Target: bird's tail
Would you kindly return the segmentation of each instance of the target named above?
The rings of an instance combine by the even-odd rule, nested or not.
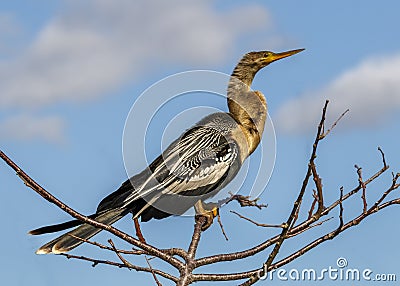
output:
[[[62,235],[40,247],[36,252],[36,254],[46,254],[51,253],[58,254],[67,252],[73,249],[81,244],[86,240],[92,237],[96,234],[102,230],[100,229],[88,224],[83,224],[69,232]],[[126,209],[112,209],[103,213],[89,216],[99,222],[105,224],[110,225],[114,223],[123,217],[126,213]],[[30,231],[29,233],[34,235],[46,233],[53,232],[69,228],[80,224],[80,221],[75,220],[56,225],[44,227],[34,230]]]

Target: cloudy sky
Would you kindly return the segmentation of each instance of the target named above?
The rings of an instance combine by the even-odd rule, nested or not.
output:
[[[284,61],[275,63],[258,74],[252,86],[266,95],[276,134],[276,164],[270,182],[261,197],[270,206],[264,214],[245,210],[263,222],[276,223],[284,220],[304,174],[312,140],[323,103],[326,99],[330,100],[328,120],[332,122],[346,109],[351,110],[322,145],[318,159],[321,175],[330,200],[337,197],[339,187],[351,188],[357,184],[353,164],[364,166],[365,177],[381,167],[377,146],[382,147],[394,172],[400,170],[400,155],[398,151],[400,110],[400,40],[397,35],[399,3],[394,0],[385,1],[385,5],[369,1],[335,1],[329,4],[314,0],[299,4],[292,1],[171,1],[88,0],[52,1],[41,0],[34,3],[22,0],[0,3],[0,148],[12,157],[36,179],[58,197],[83,213],[92,213],[101,198],[118,187],[127,175],[145,167],[140,162],[130,170],[124,170],[124,156],[121,149],[125,121],[134,102],[151,85],[171,75],[192,70],[210,70],[229,74],[242,54],[255,50],[280,51],[306,47],[304,52]],[[47,204],[30,191],[3,165],[0,169],[0,213],[5,219],[1,241],[2,258],[0,272],[6,285],[59,285],[106,284],[133,280],[142,285],[150,278],[146,275],[102,267],[93,269],[90,265],[53,256],[39,257],[34,255],[35,249],[51,237],[28,237],[25,232],[35,227],[68,219],[61,211]],[[346,257],[353,268],[371,268],[377,273],[400,273],[395,266],[399,254],[394,238],[400,234],[392,228],[392,222],[400,213],[398,209],[391,208],[307,255],[291,266],[308,268],[320,265],[333,266],[339,256]],[[230,226],[239,223],[226,209],[223,213],[230,242],[226,243],[215,225],[207,233],[200,253],[241,248],[265,238],[264,234],[245,223],[240,231]],[[186,247],[193,220],[182,218],[171,218],[163,221],[144,224],[143,230],[156,243],[166,246],[173,244]],[[159,113],[159,122],[172,118],[186,108],[202,105],[227,110],[221,98],[204,96],[171,103],[164,112]],[[159,153],[160,139],[152,137],[147,146],[151,160]],[[371,200],[391,181],[389,175],[371,189]],[[297,243],[293,242],[285,253],[307,242],[308,236],[303,236]],[[356,214],[360,206],[357,201],[348,205],[349,215]],[[383,238],[382,233],[392,233],[379,248],[374,242]],[[170,229],[176,229],[168,240],[162,241],[163,234]],[[127,219],[118,225],[126,230],[132,227]],[[241,233],[248,233],[252,239],[241,240]],[[325,285],[337,285],[346,282],[328,281]],[[248,264],[240,264],[236,270],[245,270]],[[81,247],[95,255],[97,250]],[[137,148],[132,145],[133,157]],[[263,260],[260,256],[253,265]],[[156,133],[163,128],[155,126]]]

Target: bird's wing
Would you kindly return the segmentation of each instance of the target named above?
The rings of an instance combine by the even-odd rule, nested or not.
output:
[[[204,191],[208,192],[213,190],[212,186],[216,184],[225,177],[230,167],[237,157],[238,151],[238,147],[234,141],[228,142],[223,133],[223,132],[209,126],[196,126],[182,135],[180,139],[171,144],[167,150],[149,166],[152,172],[150,176],[124,199],[124,206],[129,205],[138,198],[153,194],[161,195],[165,194],[169,194],[191,195],[196,194],[196,190],[202,189]]]

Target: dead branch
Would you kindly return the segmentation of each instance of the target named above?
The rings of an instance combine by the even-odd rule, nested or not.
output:
[[[217,217],[219,225],[221,229],[223,235],[226,241],[230,240],[229,239],[224,229],[221,218],[220,214],[218,213]]]
[[[322,134],[321,133],[321,138],[319,139],[322,139],[328,135],[336,126],[341,119],[349,112],[349,109],[348,109],[344,111],[332,125],[327,131]]]
[[[205,223],[206,217],[199,215],[195,215],[195,224],[193,233],[191,241],[187,252],[188,254],[185,260],[186,263],[184,268],[180,270],[180,277],[177,286],[182,286],[191,284],[193,281],[193,275],[192,273],[195,267],[195,257],[198,245],[200,240],[201,234],[201,226]]]
[[[135,266],[132,264],[124,258],[123,257],[116,247],[115,246],[115,245],[111,239],[109,239],[108,242],[110,244],[112,249],[116,254],[121,261],[128,269],[131,269]]]
[[[316,215],[320,215],[322,212],[324,208],[323,189],[322,185],[322,181],[316,170],[315,162],[313,161],[311,164],[311,168],[313,176],[313,180],[314,180],[317,191],[317,196],[316,196],[318,204],[318,208],[316,214]]]
[[[248,249],[236,252],[224,254],[219,254],[206,257],[198,259],[196,263],[201,266],[215,263],[243,259],[256,254],[266,249],[278,241],[280,235],[277,235],[263,242],[258,245]],[[342,199],[337,200],[327,207],[324,210],[321,214],[321,216],[326,216],[335,208],[341,203],[359,192],[361,188],[360,185],[355,188],[344,195]],[[297,234],[301,233],[311,225],[316,222],[316,217],[313,217],[291,228],[288,235],[292,237]],[[382,151],[380,150],[382,157],[383,167],[375,173],[364,182],[366,186],[378,178],[390,168],[386,163],[384,155]],[[318,126],[322,129],[323,123]],[[298,217],[297,212],[294,217]],[[315,144],[312,146],[315,147]],[[304,187],[304,180],[303,185]]]
[[[251,199],[251,197],[250,196],[246,196],[235,194],[233,194],[229,192],[230,196],[229,198],[222,200],[218,202],[218,205],[228,204],[228,203],[233,201],[237,201],[241,207],[256,207],[261,210],[262,208],[266,208],[268,205],[258,203],[259,199],[260,198]]]
[[[97,247],[101,249],[107,250],[124,254],[136,255],[140,255],[145,253],[142,251],[131,250],[115,249],[111,247],[107,246],[97,242],[88,240],[89,239],[84,239],[80,237],[70,234],[68,235],[76,239],[89,244]]]
[[[319,226],[330,220],[334,218],[335,217],[330,217],[328,218],[323,220],[316,223],[310,225],[306,228],[299,231],[295,233],[290,232],[288,235],[288,238],[290,238],[298,235],[307,231],[312,228]]]
[[[29,187],[41,196],[46,200],[54,204],[67,213],[73,217],[83,222],[104,230],[109,232],[131,244],[142,249],[146,251],[151,255],[156,256],[177,268],[183,268],[183,263],[175,258],[163,252],[157,248],[141,242],[133,237],[109,225],[104,224],[96,221],[88,217],[81,214],[65,204],[52,195],[37,183],[29,176],[19,167],[7,156],[0,150],[0,156],[11,168],[15,170],[17,174],[25,183]]]
[[[298,196],[294,204],[291,212],[285,224],[286,227],[283,228],[281,233],[273,249],[270,253],[267,260],[263,265],[262,269],[258,275],[253,276],[241,285],[251,285],[258,281],[261,277],[265,275],[264,269],[268,269],[271,265],[273,261],[278,253],[284,241],[287,237],[288,232],[294,225],[298,217],[299,209],[300,209],[304,194],[308,185],[309,179],[311,175],[312,171],[312,167],[314,163],[316,156],[317,149],[319,142],[326,136],[322,136],[326,117],[327,107],[329,102],[327,99],[323,108],[321,119],[317,129],[317,132],[308,166],[307,172]]]
[[[289,263],[326,241],[331,240],[346,230],[356,226],[368,217],[390,206],[400,204],[400,197],[387,201],[388,195],[400,187],[399,181],[400,173],[393,174],[391,184],[373,204],[368,208],[366,193],[367,186],[378,178],[389,169],[382,149],[378,147],[382,160],[383,166],[365,181],[362,175],[362,169],[356,165],[358,180],[357,186],[345,194],[343,186],[340,190],[340,198],[330,203],[325,202],[323,184],[315,163],[318,145],[333,129],[348,111],[347,109],[333,124],[325,133],[324,129],[328,102],[327,100],[324,106],[309,160],[308,167],[297,197],[286,221],[280,224],[265,224],[257,222],[236,212],[230,211],[241,218],[248,221],[259,227],[277,227],[282,229],[279,234],[268,239],[251,248],[235,252],[218,254],[202,257],[196,257],[198,247],[201,239],[202,227],[206,218],[202,216],[196,216],[191,239],[187,250],[173,247],[166,249],[160,249],[153,245],[146,243],[137,220],[134,220],[137,239],[111,226],[102,224],[79,213],[56,198],[38,184],[0,150],[0,156],[17,174],[29,188],[76,219],[102,229],[131,244],[134,250],[117,249],[112,239],[108,241],[110,246],[88,240],[80,239],[84,242],[104,250],[114,252],[119,261],[103,260],[84,256],[61,254],[69,259],[77,259],[91,262],[93,267],[100,264],[150,273],[157,285],[162,285],[157,277],[163,277],[181,286],[188,285],[198,281],[245,281],[240,285],[251,285],[257,282],[266,273]],[[274,261],[285,240],[294,239],[305,232],[323,224],[332,219],[332,216],[322,219],[334,211],[338,210],[339,225],[300,248],[279,261]],[[230,273],[202,273],[198,269],[206,265],[244,259],[264,251],[271,248],[265,262],[259,267],[242,272]],[[363,210],[361,214],[345,222],[343,216],[344,208],[343,203],[361,191]],[[252,199],[247,196],[229,194],[230,197],[218,202],[219,207],[232,201],[237,201],[241,207],[255,207],[261,209],[267,206],[258,203],[258,199]],[[302,208],[303,198],[309,186],[311,176],[314,182],[313,199],[307,211],[304,211],[306,219],[302,221],[303,213]],[[154,269],[149,262],[152,258],[157,258],[176,269],[179,273],[179,277],[159,269]],[[128,260],[131,255],[144,255],[147,267],[138,266]],[[225,238],[227,238],[219,215],[218,220]]]
[[[363,180],[362,175],[362,168],[356,165],[354,167],[357,169],[358,179],[360,185],[362,189],[362,193],[361,197],[363,204],[363,212],[366,212],[367,210],[368,204],[367,206],[366,191],[366,186]],[[383,158],[384,160],[384,157]]]
[[[152,267],[148,258],[147,257],[146,255],[145,258],[145,259],[148,266],[151,271],[153,278],[155,281],[157,285],[158,286],[162,286],[162,285],[158,279],[156,275],[156,273],[154,269]]]
[[[149,268],[132,265],[132,267],[125,265],[125,264],[107,260],[104,260],[96,259],[88,257],[69,254],[59,254],[60,256],[64,256],[68,259],[73,259],[82,260],[90,262],[92,262],[92,267],[96,267],[96,266],[101,264],[106,265],[108,265],[120,268],[126,268],[138,271],[139,272],[144,272],[153,273],[153,272],[161,276],[174,282],[178,282],[178,278],[172,275],[160,270],[152,269]]]
[[[282,228],[283,228],[287,225],[283,224],[277,225],[269,224],[259,223],[251,219],[240,214],[235,211],[233,211],[231,210],[230,212],[236,215],[240,218],[250,222],[257,226],[262,227]]]
[[[313,200],[311,204],[310,208],[308,212],[308,218],[309,220],[312,216],[314,212],[315,206],[318,200],[318,196],[316,191],[314,189],[313,191],[313,195],[312,193]]]

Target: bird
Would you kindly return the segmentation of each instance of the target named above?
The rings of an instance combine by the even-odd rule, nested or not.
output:
[[[104,198],[99,204],[95,213],[88,217],[104,224],[111,225],[130,213],[134,219],[139,219],[144,222],[154,219],[162,219],[175,214],[182,214],[193,206],[197,215],[203,215],[206,219],[202,227],[203,232],[209,227],[218,213],[218,206],[211,204],[211,207],[203,201],[212,197],[225,187],[237,174],[245,160],[255,151],[261,140],[267,115],[267,105],[265,97],[262,92],[251,90],[251,86],[256,73],[273,62],[299,53],[305,49],[298,49],[277,53],[269,51],[259,51],[246,53],[237,64],[230,77],[227,89],[227,103],[229,112],[219,112],[208,115],[184,132],[179,138],[174,141],[144,170],[128,179],[114,192]],[[30,231],[29,234],[34,235],[57,232],[75,227],[74,229],[54,239],[40,247],[35,253],[40,254],[46,254],[51,253],[58,254],[67,252],[75,248],[102,230],[79,220],[72,220],[64,223],[46,226]]]

